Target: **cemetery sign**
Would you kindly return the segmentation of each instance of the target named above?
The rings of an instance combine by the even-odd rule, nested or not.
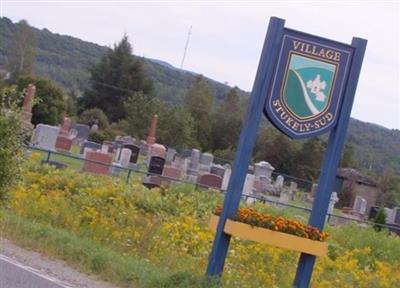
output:
[[[337,121],[352,54],[353,50],[352,46],[285,28],[279,52],[278,60],[267,99],[264,112],[272,123],[282,132],[288,136],[295,139],[315,136],[323,133],[334,127]]]

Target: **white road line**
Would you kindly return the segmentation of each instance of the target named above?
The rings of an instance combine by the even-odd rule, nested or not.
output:
[[[2,260],[18,267],[33,274],[56,284],[63,288],[76,288],[74,287],[69,285],[60,280],[47,275],[36,269],[25,265],[20,263],[15,260],[4,255],[0,254],[0,260]]]

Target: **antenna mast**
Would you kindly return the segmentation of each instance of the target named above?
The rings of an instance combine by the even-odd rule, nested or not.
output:
[[[192,30],[192,24],[189,29],[189,30],[185,46],[184,51],[184,52],[181,63],[180,68],[181,69],[183,69],[183,66],[185,58],[187,51],[190,38]]]

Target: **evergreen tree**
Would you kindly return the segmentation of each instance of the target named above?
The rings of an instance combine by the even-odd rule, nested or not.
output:
[[[132,48],[127,36],[125,35],[119,43],[103,57],[98,65],[91,69],[91,76],[90,80],[91,86],[85,91],[83,96],[79,101],[80,112],[92,108],[98,108],[104,111],[108,118],[113,122],[117,121],[126,117],[127,113],[124,103],[135,92],[142,92],[147,95],[151,94],[153,89],[153,83],[146,77],[142,60],[132,55]]]
[[[36,40],[33,33],[31,28],[26,20],[22,20],[17,23],[17,29],[14,35],[13,44],[14,48],[11,53],[11,59],[9,63],[8,62],[8,67],[11,73],[11,77],[12,81],[16,81],[20,76],[27,75],[31,74],[34,65],[36,50]]]
[[[191,115],[194,121],[194,127],[195,135],[196,139],[200,146],[201,150],[209,150],[212,144],[211,125],[211,109],[213,102],[213,97],[206,82],[202,76],[198,76],[196,79],[194,84],[191,88],[186,95],[185,100],[185,106],[187,110]]]

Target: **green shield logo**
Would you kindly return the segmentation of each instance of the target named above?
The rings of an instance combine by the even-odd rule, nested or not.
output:
[[[314,59],[293,53],[291,55],[289,64],[287,69],[283,92],[283,101],[287,107],[297,119],[302,120],[314,117],[324,112],[325,108],[327,108],[331,98],[331,92],[334,81],[336,69],[336,65]]]

